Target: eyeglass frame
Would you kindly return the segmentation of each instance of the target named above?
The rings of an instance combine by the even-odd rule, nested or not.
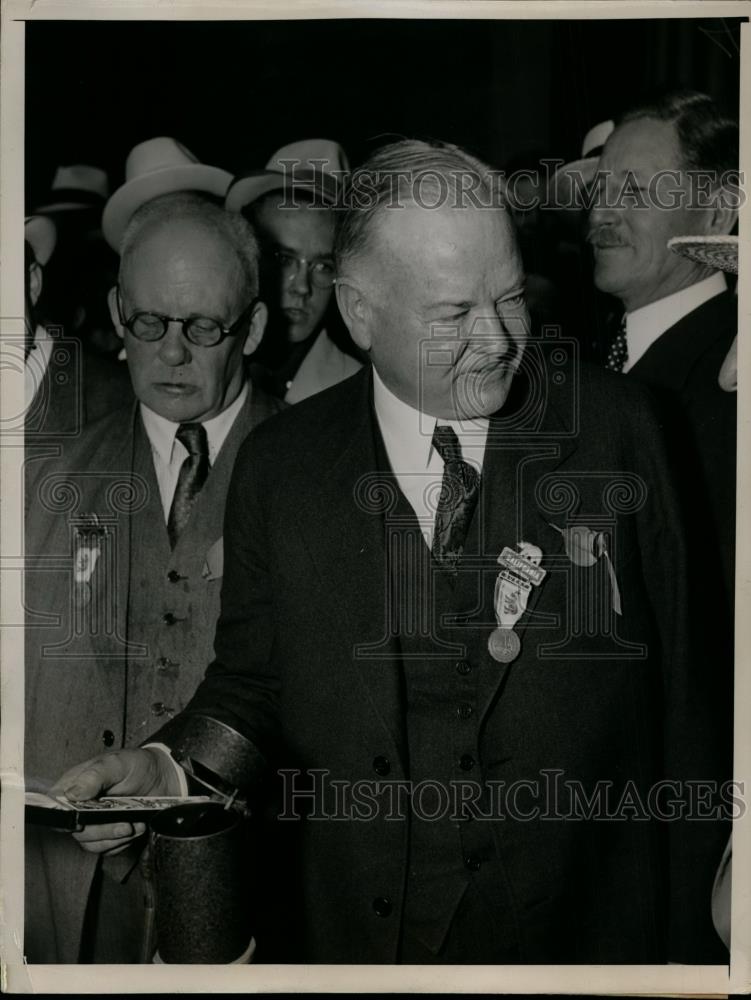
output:
[[[221,325],[214,317],[197,315],[186,318],[176,317],[156,313],[149,310],[140,310],[134,313],[127,319],[123,315],[120,285],[116,285],[116,296],[118,315],[121,324],[137,341],[145,343],[157,343],[164,338],[168,330],[169,324],[173,322],[181,324],[181,331],[186,340],[194,346],[210,348],[217,346],[226,338],[237,334],[240,326],[250,315],[255,306],[261,301],[259,296],[255,296],[241,313],[237,320],[228,326]],[[219,338],[211,344],[199,343],[192,339],[186,327],[194,320],[207,320],[216,323],[219,329]],[[163,326],[161,334],[154,338],[144,338],[135,333],[129,326],[138,316],[151,316],[161,321]]]
[[[336,284],[336,275],[331,280],[331,284],[321,285],[316,283],[313,279],[311,272],[311,268],[317,264],[325,263],[324,261],[316,260],[312,260],[308,257],[302,256],[280,248],[271,249],[271,255],[274,259],[275,267],[283,268],[279,261],[279,257],[282,256],[293,259],[296,263],[296,271],[283,279],[285,283],[290,283],[295,280],[300,270],[300,265],[305,265],[308,278],[315,287],[324,290],[331,288]]]

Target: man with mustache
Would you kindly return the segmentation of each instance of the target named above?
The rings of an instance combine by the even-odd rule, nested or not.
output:
[[[294,407],[252,434],[239,453],[226,511],[227,563],[213,664],[186,710],[150,737],[164,746],[101,755],[69,771],[56,786],[74,800],[93,798],[106,789],[155,794],[179,790],[179,774],[207,777],[221,792],[261,798],[269,771],[282,779],[283,813],[272,826],[284,849],[259,855],[273,882],[269,898],[256,896],[256,911],[265,913],[285,871],[294,882],[284,893],[281,955],[257,934],[260,961],[451,963],[648,962],[711,960],[721,947],[697,901],[713,874],[706,841],[723,849],[716,823],[665,823],[617,806],[624,792],[643,799],[656,781],[716,774],[709,743],[695,756],[696,714],[708,695],[691,640],[681,572],[685,557],[658,429],[640,390],[567,364],[565,344],[529,341],[523,269],[497,174],[454,145],[404,140],[380,150],[353,176],[335,243],[338,303],[353,338],[373,367]],[[143,831],[106,825],[74,834],[86,850],[107,853]],[[609,787],[613,815],[596,799]],[[542,786],[556,773],[562,780],[556,793]],[[580,816],[583,795],[593,811]]]
[[[707,94],[674,91],[624,114],[605,144],[598,166],[599,188],[589,221],[589,237],[594,249],[594,279],[598,288],[619,298],[625,310],[621,327],[610,348],[606,366],[648,385],[660,398],[672,453],[684,478],[682,493],[693,528],[691,543],[704,554],[719,555],[725,604],[731,607],[734,582],[736,399],[718,386],[719,371],[737,333],[737,299],[727,288],[725,276],[718,268],[671,253],[667,241],[675,236],[719,236],[728,234],[736,223],[738,202],[738,122],[724,116]],[[705,580],[708,590],[718,585]]]
[[[110,293],[111,320],[123,341],[136,402],[93,424],[65,448],[60,459],[36,469],[27,492],[26,770],[27,787],[48,788],[61,769],[100,750],[139,742],[187,703],[211,658],[222,573],[222,516],[230,474],[238,448],[250,429],[284,406],[246,382],[242,361],[257,346],[264,329],[265,307],[258,299],[257,251],[248,222],[195,193],[172,193],[153,199],[136,211],[124,232],[118,284]],[[117,855],[98,865],[59,834],[29,826],[26,856],[26,954],[31,962],[133,962],[138,960],[145,914],[136,855]]]

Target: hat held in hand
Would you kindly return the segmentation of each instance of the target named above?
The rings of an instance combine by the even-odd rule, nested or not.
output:
[[[135,211],[150,200],[166,193],[193,190],[223,198],[232,179],[231,173],[220,168],[202,163],[181,143],[170,137],[157,137],[138,144],[130,152],[126,160],[125,183],[113,193],[105,206],[102,221],[103,234],[111,247],[117,251],[128,223]]]

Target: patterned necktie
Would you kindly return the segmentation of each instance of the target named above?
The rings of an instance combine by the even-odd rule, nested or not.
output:
[[[171,547],[174,549],[181,533],[188,521],[192,505],[205,482],[209,471],[208,441],[206,431],[201,423],[186,423],[180,425],[176,434],[176,439],[182,443],[189,453],[181,466],[177,484],[169,514],[167,527]]]
[[[628,358],[628,352],[626,330],[626,315],[624,313],[615,337],[610,347],[605,364],[606,369],[617,373],[621,373]]]
[[[458,561],[462,554],[467,532],[478,500],[480,479],[478,472],[462,458],[461,446],[453,429],[446,425],[436,425],[433,436],[432,443],[444,461],[444,471],[440,495],[437,506],[432,546],[433,557],[450,573],[455,574]]]

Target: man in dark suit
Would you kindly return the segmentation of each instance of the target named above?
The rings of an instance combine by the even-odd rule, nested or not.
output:
[[[706,676],[689,632],[679,514],[658,429],[639,387],[571,365],[565,342],[529,342],[519,251],[495,179],[485,166],[454,146],[404,141],[377,152],[355,176],[336,242],[338,303],[354,340],[372,358],[373,367],[291,409],[252,434],[238,455],[226,513],[227,564],[213,662],[190,704],[153,737],[164,746],[103,755],[71,769],[55,786],[73,799],[93,798],[104,789],[158,793],[178,790],[179,769],[212,776],[216,788],[258,796],[269,770],[281,776],[280,856],[262,856],[286,911],[280,949],[267,948],[259,918],[257,957],[316,962],[493,963],[711,961],[716,955],[709,913],[698,904],[714,873],[709,856],[725,835],[718,822],[684,823],[686,778],[711,780],[723,774],[703,722]],[[74,834],[86,850],[107,853],[140,831],[108,825]]]
[[[607,140],[598,165],[601,182],[600,199],[590,213],[589,238],[594,248],[596,286],[621,300],[625,311],[622,325],[611,346],[607,366],[649,386],[660,399],[667,437],[684,477],[683,497],[692,523],[692,541],[720,554],[726,604],[731,605],[734,584],[736,397],[723,391],[718,383],[719,371],[737,332],[737,299],[728,289],[723,271],[671,252],[667,241],[674,236],[726,236],[737,222],[738,123],[726,117],[707,95],[691,91],[670,93],[624,114]]]
[[[48,788],[61,769],[101,749],[137,743],[186,705],[210,660],[223,570],[222,523],[225,497],[237,449],[252,428],[284,406],[245,382],[243,361],[261,339],[266,309],[257,298],[257,250],[248,223],[193,194],[172,194],[151,202],[134,215],[124,238],[119,284],[110,294],[113,321],[124,343],[137,403],[101,419],[71,441],[55,462],[31,462],[26,533],[26,787]],[[26,953],[31,962],[138,961],[144,926],[142,891],[135,856],[127,853],[96,864],[60,834],[32,827],[28,830]]]
[[[45,303],[44,270],[53,254],[56,244],[56,225],[47,216],[30,216],[25,223],[25,304],[26,342],[24,351],[25,399],[23,426],[27,455],[50,453],[50,448],[76,436],[86,424],[121,406],[132,398],[126,368],[115,362],[85,351],[81,340],[59,325],[54,302]]]

